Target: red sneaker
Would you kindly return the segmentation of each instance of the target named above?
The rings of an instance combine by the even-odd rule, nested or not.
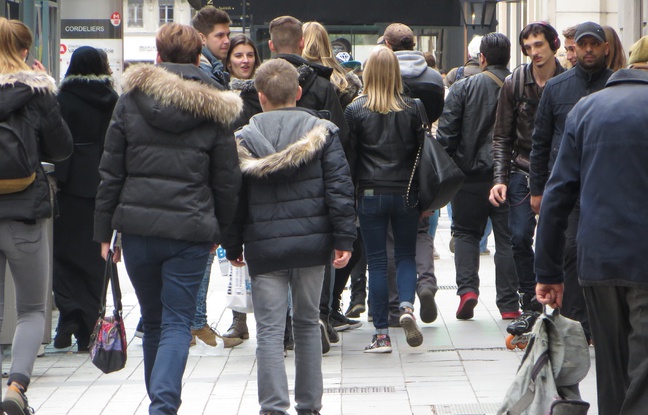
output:
[[[518,309],[518,311],[505,312],[501,312],[502,321],[503,320],[513,320],[520,316],[522,314],[521,313]]]
[[[473,292],[468,292],[460,296],[461,300],[459,306],[456,313],[456,318],[462,320],[466,320],[470,319],[474,317],[474,309],[478,302],[478,295]]]

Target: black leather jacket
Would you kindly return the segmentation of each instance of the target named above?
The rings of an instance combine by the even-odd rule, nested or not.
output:
[[[366,96],[361,95],[345,109],[345,114],[350,130],[350,144],[349,161],[352,167],[352,171],[359,194],[365,189],[373,189],[375,194],[405,194],[416,156],[420,140],[423,133],[420,119],[415,102],[411,98],[404,96],[404,100],[407,106],[403,111],[380,114],[362,106],[368,101]]]
[[[532,144],[532,136],[536,112],[544,87],[540,88],[536,83],[533,77],[531,64],[523,64],[514,70],[511,76],[507,77],[500,93],[493,138],[494,174],[494,184],[508,184],[512,169],[529,173],[529,161]],[[556,59],[556,69],[553,76],[562,74],[565,70]]]
[[[444,111],[439,120],[439,127],[437,133],[437,139],[442,143],[457,165],[466,175],[466,181],[480,182],[493,180],[493,168],[492,138],[500,86],[492,79],[483,72],[461,80],[453,84],[446,99]],[[489,71],[503,81],[510,73],[506,67],[488,66],[483,71]]]

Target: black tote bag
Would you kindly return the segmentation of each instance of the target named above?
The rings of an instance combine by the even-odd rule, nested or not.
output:
[[[408,205],[411,198],[411,190],[414,174],[418,176],[418,195],[417,202],[410,207],[418,206],[420,211],[431,211],[439,209],[448,204],[459,190],[465,180],[465,176],[442,146],[430,132],[430,126],[424,106],[419,99],[415,99],[423,127],[424,135],[418,151],[417,158],[411,175],[407,193]]]

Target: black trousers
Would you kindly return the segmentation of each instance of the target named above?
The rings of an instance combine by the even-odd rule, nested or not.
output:
[[[583,291],[587,304],[596,357],[597,390],[599,415],[632,415],[645,414],[648,410],[648,289],[613,286],[584,286]]]
[[[578,203],[574,208],[568,219],[568,225],[565,234],[566,239],[563,254],[564,289],[563,306],[561,309],[561,314],[573,320],[579,321],[582,325],[587,339],[591,340],[591,333],[586,304],[582,289],[578,281],[577,258],[577,248],[576,243],[577,231],[580,214],[580,207]]]
[[[508,224],[508,205],[504,204],[498,207],[493,206],[488,199],[492,185],[490,182],[469,182],[464,184],[452,201],[452,230],[455,241],[455,256],[456,278],[459,296],[469,292],[479,293],[479,244],[485,229],[489,217],[491,218],[496,247],[494,258],[496,273],[496,304],[500,312],[510,312],[519,310],[518,281],[511,245],[511,234]]]

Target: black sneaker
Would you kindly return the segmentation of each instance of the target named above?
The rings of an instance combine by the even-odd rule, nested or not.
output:
[[[341,312],[335,312],[335,311],[331,313],[329,318],[331,323],[336,330],[337,331],[343,331],[336,328],[340,326],[348,325],[347,329],[353,329],[358,328],[362,326],[361,322],[356,320],[352,320],[341,314]]]
[[[389,335],[381,334],[374,334],[372,338],[372,343],[364,349],[364,353],[391,353],[392,351],[391,341]]]
[[[322,354],[327,354],[330,350],[330,340],[327,331],[327,323],[320,319],[319,322],[320,330],[321,334],[322,350]]]
[[[329,321],[332,327],[338,332],[346,330],[348,330],[350,327],[349,323],[347,322],[345,318],[339,318],[341,317],[345,317],[333,312],[329,317]]]
[[[354,318],[359,318],[361,314],[365,312],[366,308],[364,304],[359,304],[361,303],[355,304],[351,303],[345,314],[347,316],[345,317]]]
[[[326,323],[327,329],[327,333],[329,337],[331,345],[339,342],[339,336],[337,332],[333,326],[327,320]]]
[[[431,323],[435,321],[438,315],[437,307],[435,301],[435,294],[433,290],[429,288],[423,288],[418,292],[418,296],[421,304],[420,307],[420,314],[421,320],[425,323]]]

